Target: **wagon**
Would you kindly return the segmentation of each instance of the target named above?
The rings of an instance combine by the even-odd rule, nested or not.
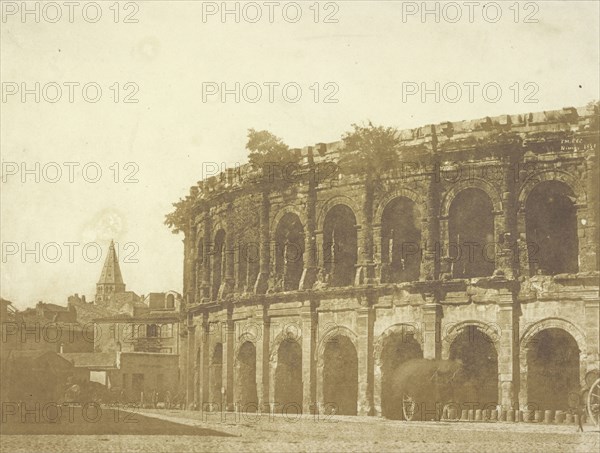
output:
[[[588,384],[589,388],[587,392],[586,405],[587,412],[591,421],[597,426],[599,426],[600,418],[600,377],[598,376],[598,372],[590,372],[586,377],[586,383]]]

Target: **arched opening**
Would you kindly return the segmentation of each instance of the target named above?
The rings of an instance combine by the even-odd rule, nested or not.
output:
[[[213,279],[212,284],[212,300],[216,300],[218,297],[219,291],[222,281],[222,279],[225,274],[225,231],[221,228],[215,235],[213,255],[212,275]]]
[[[449,350],[449,359],[462,362],[462,371],[459,378],[453,382],[454,401],[460,403],[476,403],[475,408],[483,409],[496,406],[498,398],[498,359],[497,352],[492,339],[475,325],[467,325],[451,343]]]
[[[526,231],[529,256],[529,263],[531,275],[539,274],[552,275],[563,273],[578,273],[578,252],[577,215],[572,192],[566,184],[558,181],[546,181],[536,185],[527,198],[526,205]]]
[[[275,383],[274,402],[276,403],[275,410],[291,415],[302,412],[303,400],[302,365],[302,350],[300,345],[297,341],[291,340],[283,340],[279,347],[277,357],[277,366],[275,374]]]
[[[236,382],[237,392],[236,402],[240,405],[239,410],[243,412],[256,412],[258,409],[258,402],[256,380],[256,350],[255,345],[248,341],[243,343],[239,350],[236,365]]]
[[[527,391],[528,403],[540,410],[566,410],[574,407],[578,400],[580,392],[580,352],[576,340],[567,332],[558,328],[549,328],[539,332],[527,343]]]
[[[488,276],[492,275],[495,268],[494,225],[493,206],[489,197],[484,191],[474,188],[469,188],[459,192],[452,202],[449,212],[449,242],[448,255],[452,264],[452,274],[454,278],[468,278]]]
[[[209,386],[209,403],[213,404],[213,410],[219,410],[222,400],[222,396],[221,392],[222,388],[222,375],[223,353],[223,347],[222,343],[217,343],[214,347],[210,365]]]
[[[382,274],[382,282],[402,282],[418,280],[419,276],[421,256],[421,250],[420,245],[421,237],[419,211],[415,203],[406,197],[399,197],[387,204],[382,215],[381,242]]]
[[[352,342],[348,337],[339,335],[332,338],[327,342],[323,354],[323,393],[325,408],[327,412],[334,410],[337,415],[357,415],[358,377],[358,361],[356,348]]]
[[[354,214],[348,206],[339,204],[329,210],[326,216],[323,229],[323,258],[326,275],[328,275],[331,286],[348,286],[353,284],[355,272],[355,266],[357,262],[357,240],[356,219]]]
[[[260,248],[257,240],[249,240],[238,243],[238,257],[239,261],[237,266],[238,272],[238,276],[237,280],[238,284],[238,288],[240,292],[252,292],[259,272],[260,260]]]
[[[299,217],[296,214],[288,213],[283,216],[278,225],[275,234],[275,271],[277,279],[281,279],[283,289],[287,291],[298,289],[304,266],[303,260],[304,248],[304,233],[302,224]]]
[[[173,309],[175,306],[175,299],[173,294],[168,294],[166,300],[166,308],[169,309]]]
[[[404,330],[390,334],[385,338],[382,346],[381,359],[381,404],[382,416],[392,419],[402,419],[402,390],[396,381],[397,373],[401,367],[402,363],[412,359],[417,359],[423,357],[421,346],[414,337],[414,333],[409,330]]]

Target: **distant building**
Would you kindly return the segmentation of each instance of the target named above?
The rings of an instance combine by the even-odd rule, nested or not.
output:
[[[126,291],[126,286],[123,279],[114,245],[114,241],[111,241],[107,257],[104,264],[99,281],[96,286],[95,304],[109,305],[119,309],[125,305],[130,307],[139,302],[140,297],[132,291]]]
[[[113,316],[103,317],[95,319],[98,335],[96,336],[95,351],[100,352],[119,351],[124,352],[145,352],[175,354],[179,354],[179,308],[181,304],[181,295],[172,291],[165,293],[151,293],[146,296],[143,302],[135,307],[133,314],[125,313],[120,313]]]

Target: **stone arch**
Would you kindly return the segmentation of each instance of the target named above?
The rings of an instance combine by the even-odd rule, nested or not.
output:
[[[318,231],[323,231],[325,220],[329,211],[334,207],[338,205],[345,205],[352,211],[356,219],[357,225],[360,225],[362,221],[362,208],[358,202],[350,197],[345,195],[337,195],[324,202],[317,210],[317,221],[316,223]]]
[[[293,341],[302,344],[302,338],[301,334],[297,335],[291,330],[288,325],[288,328],[284,332],[280,332],[273,340],[270,347],[269,360],[272,364],[273,362],[276,366],[277,360],[277,354],[280,346],[282,342],[287,341]],[[301,328],[299,322],[298,324],[294,324],[297,328],[299,333]]]
[[[423,235],[423,221],[426,215],[424,201],[421,197],[415,196],[411,197],[400,195],[389,199],[382,207],[382,212],[377,214],[379,223],[374,226],[375,257],[377,262],[381,263],[380,276],[381,283],[398,283],[408,281],[414,281],[419,279],[422,261]]]
[[[350,286],[354,283],[356,275],[356,266],[358,262],[359,251],[358,222],[355,211],[346,203],[338,203],[331,207],[327,212],[324,219],[319,244],[319,250],[322,254],[320,260],[327,280],[330,286]]]
[[[302,412],[303,408],[302,356],[302,340],[300,336],[296,336],[288,328],[286,331],[281,333],[276,337],[271,346],[270,357],[270,366],[269,393],[272,403],[278,404],[278,406],[273,406],[272,410],[284,411],[292,416],[298,411]],[[289,363],[280,363],[279,354],[282,348],[287,350],[282,358],[289,359]],[[286,368],[282,370],[279,369],[280,365]],[[278,379],[284,379],[281,384]],[[296,363],[293,363],[293,359],[296,359]]]
[[[443,353],[442,358],[460,362],[462,364],[460,368],[460,386],[454,386],[452,393],[452,399],[459,403],[473,402],[477,404],[476,408],[481,409],[497,405],[501,400],[500,389],[500,330],[497,325],[481,322],[466,321],[450,327],[443,343]]]
[[[380,334],[375,343],[374,348],[374,362],[377,367],[381,367],[381,364],[383,347],[387,338],[398,333],[404,337],[412,334],[412,335],[423,350],[423,343],[422,336],[417,324],[405,323],[397,323],[387,328]]]
[[[297,290],[300,282],[304,267],[305,238],[307,233],[301,217],[295,212],[288,210],[279,219],[271,233],[273,247],[272,256],[276,281],[280,279],[283,290],[288,291],[293,290]]]
[[[387,192],[381,199],[376,207],[373,219],[373,224],[378,225],[382,223],[382,219],[385,209],[388,205],[390,203],[396,199],[402,197],[406,198],[414,202],[418,209],[422,219],[426,217],[427,213],[427,205],[426,198],[422,196],[418,193],[407,188],[399,188],[392,191]]]
[[[423,343],[421,333],[417,325],[406,323],[399,323],[388,327],[377,339],[374,346],[374,398],[375,412],[387,418],[398,419],[402,418],[400,397],[397,385],[394,378],[403,363],[408,360],[423,358]]]
[[[318,368],[323,366],[323,355],[327,342],[334,338],[338,336],[344,336],[348,338],[352,343],[358,352],[358,336],[353,330],[348,327],[339,325],[335,325],[335,326],[322,335],[321,339],[319,340],[319,344],[315,351],[317,364]]]
[[[241,412],[259,412],[258,401],[257,384],[256,380],[257,374],[257,365],[256,361],[257,355],[256,346],[255,342],[241,339],[237,346],[234,357],[234,385],[235,403],[238,404],[237,410]]]
[[[480,190],[487,194],[491,201],[495,213],[501,212],[503,210],[503,206],[501,196],[496,188],[489,182],[480,178],[471,178],[459,181],[450,187],[443,196],[440,208],[440,214],[442,218],[447,218],[449,215],[450,206],[458,194],[463,190],[472,188]]]
[[[587,344],[585,334],[576,325],[569,321],[559,318],[552,317],[554,318],[546,318],[527,326],[520,339],[520,352],[522,355],[532,338],[538,333],[544,330],[552,328],[564,330],[574,338],[582,355],[586,354],[587,350]]]
[[[496,350],[497,355],[499,353],[498,349],[500,344],[501,330],[499,326],[495,323],[490,323],[477,320],[468,320],[447,326],[442,335],[442,359],[446,360],[449,359],[450,346],[458,336],[462,334],[465,328],[472,326],[476,327],[483,333],[489,337]]]
[[[237,357],[240,349],[243,344],[247,342],[253,343],[256,346],[257,339],[255,335],[250,332],[244,332],[238,337],[236,342],[235,345],[234,353],[234,357]]]
[[[322,338],[318,348],[317,385],[317,399],[320,408],[319,413],[331,414],[334,410],[338,415],[356,415],[358,410],[358,388],[359,384],[358,367],[358,337],[352,330],[346,327],[339,326],[328,331]]]
[[[561,182],[569,187],[576,199],[576,205],[587,205],[587,195],[583,187],[578,178],[565,171],[559,170],[546,170],[534,174],[528,177],[521,186],[518,196],[518,207],[519,211],[524,209],[528,197],[535,187],[542,182],[551,181]]]
[[[444,273],[449,273],[455,278],[470,278],[491,276],[494,272],[496,261],[496,235],[502,227],[500,220],[501,206],[497,206],[487,190],[474,186],[469,185],[460,189],[451,197],[447,197],[447,216],[440,220],[440,230],[443,241]],[[493,252],[490,257],[490,245]]]
[[[270,234],[274,234],[277,228],[281,221],[286,215],[291,214],[295,214],[299,218],[303,228],[305,228],[307,223],[306,217],[306,213],[298,206],[289,204],[277,210],[275,214],[272,218],[270,222]]]
[[[519,401],[522,408],[530,408],[536,405],[536,401],[529,401],[530,392],[529,391],[529,371],[529,363],[528,356],[531,349],[532,351],[536,343],[534,340],[538,334],[544,334],[544,332],[558,331],[567,334],[573,341],[578,349],[579,366],[575,368],[578,373],[579,383],[579,387],[576,393],[579,394],[579,390],[586,386],[585,380],[587,357],[587,342],[584,333],[575,325],[569,321],[559,318],[547,318],[530,325],[528,325],[520,339],[519,352],[519,360],[521,377],[520,382]],[[539,407],[539,409],[553,409],[549,407]],[[553,408],[565,410],[569,408],[566,407]]]
[[[211,403],[210,409],[215,410],[219,410],[222,402],[222,398],[221,389],[223,385],[222,375],[223,357],[223,343],[217,341],[213,346],[210,352],[209,373],[209,403]]]

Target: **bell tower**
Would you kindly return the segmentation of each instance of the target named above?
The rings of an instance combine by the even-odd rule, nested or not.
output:
[[[115,293],[124,293],[126,285],[124,284],[117,256],[114,245],[114,241],[111,240],[109,251],[102,270],[101,275],[96,287],[95,303],[107,303],[111,301]]]

